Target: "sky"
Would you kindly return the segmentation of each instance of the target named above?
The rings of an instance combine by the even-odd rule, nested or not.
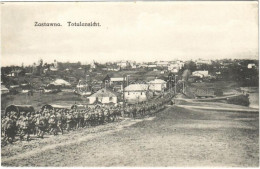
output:
[[[219,1],[203,1],[165,2],[92,2],[42,3],[31,2],[19,3],[5,3],[1,4],[1,66],[18,65],[30,65],[42,58],[44,62],[52,62],[56,60],[60,62],[75,62],[90,63],[94,60],[98,62],[116,61],[120,60],[149,61],[172,60],[179,59],[183,60],[198,59],[220,59],[224,58],[239,59],[258,59],[258,2],[254,1]],[[66,23],[69,22],[98,22],[102,25],[99,27],[68,27]],[[60,27],[35,27],[34,22],[58,22],[63,25]]]

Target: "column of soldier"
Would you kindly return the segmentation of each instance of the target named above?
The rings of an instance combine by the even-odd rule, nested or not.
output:
[[[80,128],[83,128],[100,125],[116,121],[120,116],[133,118],[142,117],[156,113],[165,108],[165,104],[170,103],[171,97],[167,95],[167,97],[163,97],[159,99],[153,101],[140,103],[133,105],[126,105],[124,108],[122,105],[112,106],[97,106],[94,108],[87,108],[83,110],[71,109],[72,110],[64,109],[46,109],[35,112],[21,112],[19,118],[16,114],[16,112],[9,112],[6,116],[2,118],[2,135],[5,141],[11,143],[14,141],[16,136],[18,136],[20,141],[26,140],[29,141],[32,134],[39,138],[44,138],[44,135],[48,133],[49,134],[58,135],[58,133],[64,134],[64,131],[70,132],[72,130],[76,130]]]

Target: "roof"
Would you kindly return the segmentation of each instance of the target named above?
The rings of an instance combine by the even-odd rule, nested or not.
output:
[[[148,83],[158,84],[162,84],[167,82],[161,79],[156,79],[151,81]]]
[[[68,82],[62,79],[57,79],[51,83],[49,84],[58,85],[62,85],[68,86],[72,85]]]
[[[124,78],[122,77],[114,77],[109,80],[111,81],[124,81]]]
[[[103,81],[111,77],[108,75],[99,74],[95,75],[93,78],[92,76],[92,81]]]
[[[1,85],[1,94],[4,94],[9,92],[9,89],[7,88],[3,85]]]
[[[117,93],[114,92],[109,89],[103,88],[99,90],[95,93],[88,97],[117,97]]]
[[[125,91],[144,91],[148,90],[148,85],[146,84],[132,84],[130,85],[126,87],[125,86]]]
[[[7,89],[6,86],[2,85],[1,85],[1,91],[9,91],[8,87]]]

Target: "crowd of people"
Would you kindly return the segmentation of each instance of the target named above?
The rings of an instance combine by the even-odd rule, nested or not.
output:
[[[31,138],[31,135],[37,136],[39,138],[44,138],[44,134],[51,134],[55,135],[62,134],[66,131],[69,132],[72,130],[76,130],[80,128],[83,128],[100,125],[116,121],[121,117],[139,118],[156,113],[163,109],[164,109],[165,105],[171,101],[171,97],[168,95],[152,101],[129,105],[96,105],[95,107],[91,107],[77,108],[77,106],[71,109],[59,108],[52,108],[52,109],[44,107],[38,111],[34,112],[20,112],[18,113],[15,111],[6,112],[5,117],[2,117],[2,135],[5,141],[11,143],[14,141],[16,136],[18,137],[20,141],[27,140],[28,142]]]

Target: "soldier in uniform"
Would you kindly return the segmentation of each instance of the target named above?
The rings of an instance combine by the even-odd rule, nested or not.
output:
[[[8,117],[5,122],[5,138],[4,136],[5,140],[6,140],[11,143],[14,141],[16,133],[16,120],[15,116],[11,115],[11,118]]]
[[[81,110],[79,113],[79,127],[82,128],[84,124],[84,118],[85,110]]]
[[[49,133],[54,133],[52,134],[57,135],[57,121],[55,115],[51,115],[49,121],[50,129]]]
[[[70,131],[71,130],[73,121],[72,112],[69,112],[66,116],[67,122],[66,120],[67,126],[67,131]]]
[[[36,113],[33,112],[31,116],[31,121],[30,125],[31,123],[30,127],[32,131],[32,132],[35,136],[37,132],[36,129]]]
[[[136,119],[137,111],[137,109],[135,105],[132,110],[133,118]]]
[[[114,122],[116,118],[116,107],[111,107],[110,110],[110,116],[109,121],[110,121]]]
[[[99,124],[101,125],[105,124],[104,123],[105,118],[103,109],[100,109],[98,115],[99,113]]]
[[[37,136],[38,137],[43,138],[44,136],[44,134],[47,128],[47,120],[45,116],[43,115],[38,114],[37,116],[37,120],[36,125],[38,129]]]
[[[84,117],[84,126],[87,127],[91,125],[91,116],[90,112],[85,112]]]
[[[94,121],[94,125],[96,125],[94,126],[99,125],[99,110],[96,108],[94,111],[94,118],[95,116]]]
[[[61,112],[58,111],[56,115],[57,123],[57,128],[61,133],[63,136],[63,121],[62,117]]]
[[[30,139],[30,133],[29,129],[30,131],[29,124],[30,126],[28,117],[26,117],[26,113],[24,112],[23,112],[21,117],[20,120],[20,140],[21,142],[24,138],[24,136],[26,136],[26,140],[29,141]]]
[[[109,108],[105,108],[104,113],[104,117],[105,121],[109,123],[110,121],[110,112]]]

